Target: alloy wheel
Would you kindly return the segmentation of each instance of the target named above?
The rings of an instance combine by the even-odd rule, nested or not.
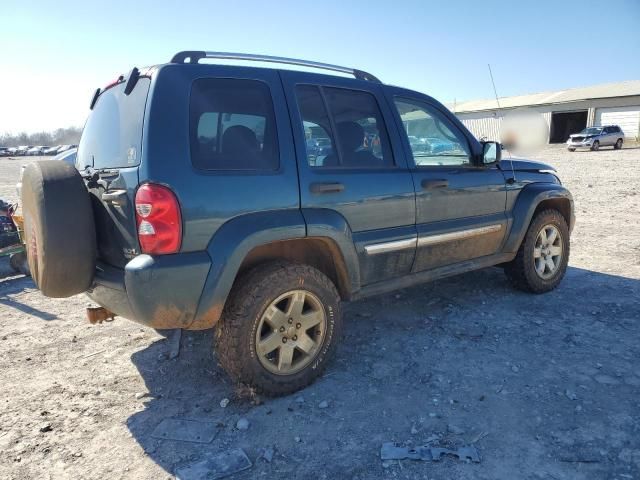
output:
[[[533,253],[536,273],[542,279],[547,280],[551,278],[557,273],[562,261],[563,251],[563,241],[559,229],[554,225],[549,224],[543,227],[538,234],[536,240]]]
[[[289,375],[299,372],[315,360],[321,349],[326,331],[326,325],[327,321],[323,305],[317,296],[307,290],[291,290],[281,295],[271,302],[262,315],[256,331],[255,340],[257,356],[262,366],[270,372],[279,375]]]

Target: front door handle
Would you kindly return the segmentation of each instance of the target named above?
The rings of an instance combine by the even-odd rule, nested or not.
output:
[[[423,190],[435,189],[440,188],[444,188],[448,187],[449,184],[447,179],[435,179],[431,180],[427,179],[423,179],[421,182],[421,186]]]
[[[320,182],[310,183],[310,191],[315,194],[335,193],[342,192],[345,188],[343,184],[338,182],[328,182],[324,183]]]

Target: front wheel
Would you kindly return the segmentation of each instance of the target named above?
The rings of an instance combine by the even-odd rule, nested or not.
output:
[[[568,263],[570,247],[569,238],[569,231],[565,218],[556,210],[549,209],[539,212],[533,219],[514,260],[507,264],[505,272],[515,287],[521,290],[533,293],[543,293],[555,289],[565,275]]]
[[[600,146],[600,144],[598,140],[594,141],[591,147],[591,150],[594,151],[598,151]]]
[[[573,152],[575,152],[576,149],[574,148],[568,148],[568,151]]]
[[[260,393],[277,396],[292,393],[310,384],[321,374],[332,355],[341,331],[340,297],[333,283],[321,272],[311,266],[279,262],[259,266],[238,279],[228,301],[216,333],[216,342],[218,358],[223,367],[235,381],[247,385]]]

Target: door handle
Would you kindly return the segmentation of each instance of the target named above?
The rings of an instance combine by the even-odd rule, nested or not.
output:
[[[104,202],[122,206],[126,199],[127,190],[114,190],[114,191],[107,193],[106,192],[102,194],[101,198]]]
[[[343,184],[338,182],[334,182],[330,183],[331,182],[324,183],[319,182],[315,183],[310,183],[310,191],[315,194],[334,193],[342,192],[345,188]]]
[[[432,179],[434,180],[423,179],[421,182],[421,186],[423,190],[433,189],[440,188],[444,188],[448,187],[449,183],[447,179]]]

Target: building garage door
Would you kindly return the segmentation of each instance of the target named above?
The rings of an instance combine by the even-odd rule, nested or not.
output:
[[[640,106],[631,106],[629,107],[621,107],[599,108],[596,110],[595,121],[595,125],[618,125],[624,132],[625,136],[629,139],[637,139],[640,135]]]
[[[586,127],[588,113],[586,109],[582,111],[556,112],[552,112],[550,128],[549,143],[565,143],[571,134],[579,133],[581,131]]]

